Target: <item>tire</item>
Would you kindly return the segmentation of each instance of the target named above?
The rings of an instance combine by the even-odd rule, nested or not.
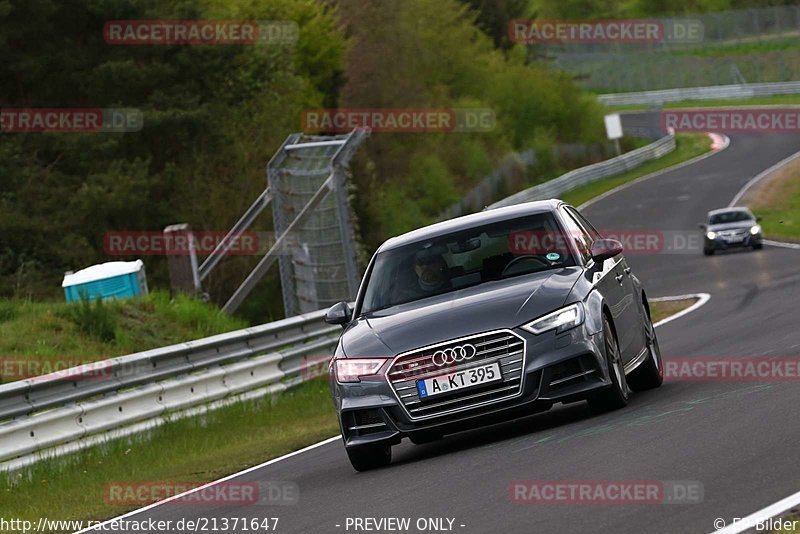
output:
[[[703,251],[704,255],[709,256],[714,255],[715,252],[714,249],[703,248],[705,249]]]
[[[758,244],[754,244],[753,247],[754,250],[759,250],[763,249],[763,243],[756,243]]]
[[[633,391],[642,391],[657,388],[661,386],[663,382],[663,361],[661,355],[656,332],[648,313],[645,318],[646,347],[649,353],[647,360],[644,362],[627,378],[628,384]]]
[[[347,455],[353,468],[357,471],[361,472],[389,465],[391,461],[391,446],[360,446],[354,447],[346,448]]]
[[[611,381],[611,385],[606,387],[600,392],[589,398],[587,402],[591,411],[595,413],[600,413],[618,409],[627,405],[629,397],[629,391],[619,350],[617,341],[608,319],[604,314],[603,319],[603,331],[605,350],[605,355]]]

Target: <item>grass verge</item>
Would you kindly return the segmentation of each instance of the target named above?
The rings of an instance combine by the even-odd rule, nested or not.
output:
[[[665,301],[650,301],[650,307],[651,319],[653,323],[656,323],[680,312],[688,308],[697,302],[698,298],[688,298],[688,299]]]
[[[771,530],[771,534],[783,534],[796,533],[800,528],[800,515],[795,511],[788,515],[774,518],[775,524],[780,525],[779,529]]]
[[[763,180],[747,192],[740,204],[749,206],[754,213],[762,218],[761,223],[764,236],[771,239],[800,242],[800,160],[794,160]]]
[[[0,517],[10,520],[16,518],[37,522],[42,515],[52,520],[80,519],[85,520],[109,518],[149,504],[149,500],[124,504],[109,503],[107,488],[109,484],[149,482],[181,484],[211,481],[338,434],[339,430],[326,380],[312,380],[280,395],[236,404],[198,416],[169,422],[147,433],[116,440],[60,458],[43,461],[21,471],[0,475]]]
[[[707,152],[710,148],[711,142],[708,136],[702,133],[694,133],[690,134],[676,134],[676,150],[656,160],[650,161],[637,168],[622,174],[607,178],[573,189],[561,195],[561,199],[573,205],[578,206],[599,195],[626,183],[648,174],[683,162]]]
[[[247,322],[227,316],[215,307],[184,296],[173,299],[165,292],[156,292],[134,299],[91,303],[39,302],[0,299],[0,382],[8,382],[109,358],[196,339],[247,327]]]

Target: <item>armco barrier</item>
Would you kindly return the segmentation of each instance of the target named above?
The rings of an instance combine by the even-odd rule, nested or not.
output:
[[[800,81],[787,82],[760,83],[683,88],[625,93],[599,95],[598,100],[602,103],[609,106],[632,105],[658,105],[669,102],[700,100],[732,99],[791,94],[800,94]]]
[[[80,448],[79,441],[170,414],[264,388],[266,392],[279,391],[304,380],[303,368],[306,358],[330,357],[341,328],[324,324],[324,310],[234,332],[108,360],[90,368],[100,375],[80,379],[81,368],[0,385],[0,463],[0,470],[30,462],[19,462],[25,455],[46,456],[52,447],[73,444],[72,449]]]
[[[605,161],[576,169],[547,182],[537,185],[505,198],[489,206],[488,210],[541,199],[556,198],[565,192],[600,179],[622,173],[637,167],[646,162],[660,157],[674,150],[676,146],[674,134],[669,134],[648,145]]]

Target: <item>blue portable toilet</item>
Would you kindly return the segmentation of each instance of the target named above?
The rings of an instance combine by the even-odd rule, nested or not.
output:
[[[92,266],[74,273],[66,273],[62,284],[67,302],[79,301],[83,299],[95,300],[102,299],[128,298],[149,293],[148,292],[144,263],[140,260],[129,262],[110,262]]]

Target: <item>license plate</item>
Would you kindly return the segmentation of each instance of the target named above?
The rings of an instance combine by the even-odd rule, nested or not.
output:
[[[486,365],[467,369],[448,374],[417,381],[417,387],[420,399],[457,390],[465,389],[488,383],[502,380],[500,369],[498,362]]]

